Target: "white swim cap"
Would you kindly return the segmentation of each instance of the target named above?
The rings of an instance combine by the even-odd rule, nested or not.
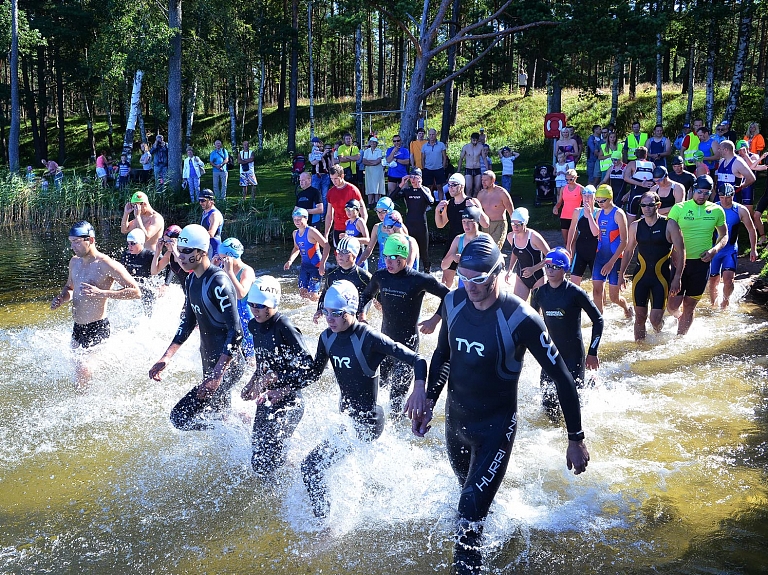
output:
[[[146,240],[146,234],[140,229],[136,228],[131,230],[127,235],[126,241],[131,242],[138,244],[145,244]]]
[[[513,221],[524,222],[522,223],[527,224],[529,220],[529,214],[528,210],[524,207],[518,207],[511,213],[510,219]]]
[[[281,296],[281,287],[279,282],[275,277],[268,275],[257,277],[249,291],[247,298],[248,303],[259,304],[264,305],[275,310],[279,305]]]
[[[189,224],[183,228],[183,229],[177,240],[177,248],[192,248],[201,250],[207,252],[210,245],[210,236],[207,230],[202,226],[198,224]]]
[[[359,295],[356,287],[349,280],[340,280],[335,282],[326,292],[323,304],[324,308],[335,310],[342,310],[352,314],[356,314],[358,309]]]

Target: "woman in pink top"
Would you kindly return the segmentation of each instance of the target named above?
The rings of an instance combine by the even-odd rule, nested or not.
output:
[[[106,156],[106,152],[102,150],[99,155],[96,159],[96,173],[97,177],[101,180],[103,186],[106,187],[107,185],[107,176],[108,164]]]
[[[553,214],[560,216],[561,232],[563,236],[563,241],[567,246],[568,233],[574,211],[581,206],[581,194],[583,187],[577,183],[577,171],[574,169],[569,169],[566,173],[566,180],[567,184],[560,190],[558,199],[553,209]]]

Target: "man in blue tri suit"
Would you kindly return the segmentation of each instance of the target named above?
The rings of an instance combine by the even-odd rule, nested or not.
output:
[[[725,211],[728,240],[726,244],[712,259],[710,266],[708,288],[713,307],[717,300],[717,291],[721,276],[723,283],[723,293],[720,306],[725,309],[729,304],[731,296],[734,290],[734,278],[737,267],[738,249],[738,236],[742,226],[747,230],[750,242],[750,261],[754,262],[757,258],[756,242],[757,238],[756,230],[749,211],[745,206],[734,201],[735,189],[731,183],[724,183],[719,186],[720,201],[716,203]],[[730,143],[725,140],[723,144]]]
[[[215,199],[214,192],[209,189],[204,189],[199,192],[199,197],[198,201],[203,211],[200,224],[208,233],[210,237],[209,259],[218,253],[218,247],[222,240],[222,232],[224,220],[223,215],[215,206]]]
[[[325,266],[330,250],[326,237],[315,228],[307,225],[308,219],[308,211],[303,208],[296,208],[292,214],[293,222],[297,229],[293,233],[294,246],[288,259],[284,265],[284,271],[288,270],[297,256],[301,254],[301,264],[298,281],[299,293],[301,297],[317,302],[320,290],[321,277],[325,274]]]
[[[498,247],[490,237],[482,236],[465,246],[457,270],[465,288],[452,291],[445,296],[440,313],[443,320],[437,346],[431,360],[428,390],[417,384],[406,405],[415,435],[422,437],[429,431],[435,404],[447,382],[445,432],[448,457],[462,489],[458,507],[459,519],[453,562],[456,573],[478,573],[482,563],[480,550],[482,525],[505,474],[517,428],[517,388],[526,349],[532,354],[555,384],[568,431],[567,467],[579,475],[586,470],[590,456],[584,443],[578,393],[574,380],[557,348],[551,340],[541,319],[535,310],[514,295],[502,290],[500,276],[503,271],[503,260]],[[426,395],[425,411],[419,411]]]
[[[237,297],[233,284],[223,270],[212,264],[208,256],[210,238],[204,227],[191,223],[183,229],[177,240],[179,265],[188,273],[185,306],[181,323],[168,349],[149,371],[149,377],[157,381],[161,381],[161,375],[174,355],[197,327],[199,327],[203,380],[184,396],[171,411],[170,418],[174,426],[181,430],[199,430],[211,428],[211,424],[204,419],[206,415],[220,416],[231,405],[230,391],[243,374],[245,363],[240,347],[243,335],[237,304]]]

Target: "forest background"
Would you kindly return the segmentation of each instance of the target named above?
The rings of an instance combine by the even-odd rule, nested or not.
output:
[[[42,159],[56,159],[67,175],[90,174],[97,150],[134,153],[147,135],[164,134],[169,145],[170,165],[180,165],[182,150],[191,143],[204,160],[217,137],[235,154],[244,138],[257,150],[260,206],[247,208],[253,217],[291,202],[290,159],[294,152],[307,152],[313,134],[335,141],[345,129],[366,137],[371,128],[389,141],[397,131],[409,142],[420,119],[438,130],[454,162],[469,133],[485,126],[493,150],[508,144],[524,154],[516,178],[532,188],[527,170],[548,158],[542,120],[546,112],[564,111],[585,139],[594,123],[613,122],[622,135],[637,117],[646,131],[661,122],[672,139],[685,121],[702,115],[710,126],[728,118],[740,135],[751,120],[768,130],[768,12],[764,0],[620,2],[603,0],[581,3],[540,0],[401,0],[389,3],[318,0],[272,0],[213,2],[205,0],[136,0],[1,0],[0,33],[8,50],[0,61],[0,156],[14,175],[26,163],[38,167]],[[180,172],[171,170],[169,188],[181,202]],[[1,214],[5,220],[34,212],[32,204]],[[101,216],[121,206],[102,198]],[[79,183],[85,201],[98,194]],[[518,81],[522,70],[528,75],[525,87],[519,92]]]

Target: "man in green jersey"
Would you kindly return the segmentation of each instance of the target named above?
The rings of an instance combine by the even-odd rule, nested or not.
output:
[[[720,206],[708,201],[714,183],[709,175],[698,176],[694,185],[693,198],[683,203],[676,204],[669,212],[669,219],[677,222],[683,235],[686,258],[681,281],[681,288],[678,294],[669,297],[667,309],[670,313],[678,317],[678,335],[685,335],[692,324],[695,308],[707,286],[710,261],[728,243],[728,233],[726,224],[725,213]],[[712,238],[716,230],[717,238],[713,245]],[[682,312],[678,311],[682,303]]]

